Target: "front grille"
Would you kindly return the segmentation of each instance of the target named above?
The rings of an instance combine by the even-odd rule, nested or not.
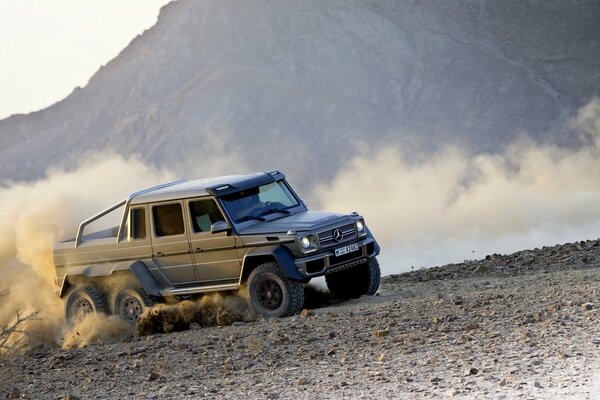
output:
[[[319,241],[322,247],[327,247],[339,244],[355,238],[356,237],[355,230],[355,225],[352,223],[345,225],[329,229],[318,234]],[[340,240],[334,239],[334,233],[338,228],[341,232],[342,236]]]

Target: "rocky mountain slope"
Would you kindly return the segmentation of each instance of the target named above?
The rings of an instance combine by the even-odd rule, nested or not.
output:
[[[186,332],[133,337],[117,343],[93,345],[83,349],[61,350],[43,347],[31,350],[25,357],[1,360],[0,393],[11,398],[137,398],[158,399],[202,396],[208,398],[416,398],[525,398],[548,399],[561,398],[594,399],[598,392],[600,335],[598,297],[600,290],[600,240],[594,240],[502,255],[491,255],[484,259],[385,277],[379,295],[305,311],[299,316],[214,327],[194,326]]]
[[[41,175],[49,165],[70,165],[88,152],[108,149],[125,155],[138,154],[151,163],[186,170],[208,160],[225,160],[221,173],[242,168],[262,170],[278,168],[290,171],[297,177],[321,179],[329,177],[368,140],[370,146],[400,145],[412,150],[428,150],[448,142],[474,150],[498,149],[524,130],[539,140],[572,144],[574,140],[563,122],[596,94],[600,83],[600,4],[594,1],[427,1],[345,0],[309,1],[209,1],[179,0],[163,8],[157,24],[139,37],[91,78],[89,84],[47,109],[27,115],[15,115],[0,122],[0,180],[30,179]]]

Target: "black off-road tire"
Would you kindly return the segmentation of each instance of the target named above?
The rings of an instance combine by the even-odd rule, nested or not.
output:
[[[256,312],[268,317],[281,317],[290,316],[298,313],[302,309],[304,302],[304,287],[302,283],[288,279],[276,262],[271,262],[260,265],[252,271],[248,279],[248,290],[252,306]]]
[[[370,257],[366,263],[358,265],[349,269],[338,272],[332,274],[326,275],[326,282],[329,290],[334,296],[345,300],[358,298],[363,295],[375,295],[379,287],[381,275],[379,265],[375,257]]]
[[[92,285],[91,285],[80,285],[72,288],[66,296],[65,307],[65,316],[68,321],[75,322],[82,320],[87,314],[95,313],[108,314],[109,310],[104,293],[97,287]]]
[[[155,302],[145,291],[139,284],[132,283],[128,283],[117,290],[113,299],[112,304],[113,313],[121,319],[131,324],[136,324],[145,310],[153,306]]]

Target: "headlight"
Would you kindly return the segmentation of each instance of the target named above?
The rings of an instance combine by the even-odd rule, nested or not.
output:
[[[356,222],[356,226],[357,230],[359,233],[364,231],[364,225],[363,221],[360,220]]]
[[[302,237],[300,242],[303,249],[308,249],[310,247],[311,243],[309,237],[305,236],[306,237]]]

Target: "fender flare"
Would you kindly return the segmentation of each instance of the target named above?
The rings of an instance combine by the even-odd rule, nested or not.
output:
[[[291,279],[301,281],[307,279],[301,275],[296,266],[293,255],[288,249],[281,245],[256,248],[247,253],[244,258],[242,268],[242,273],[240,276],[240,285],[242,282],[243,277],[249,274],[246,270],[248,263],[247,261],[255,257],[260,257],[269,256],[273,257],[286,276]]]
[[[367,238],[373,239],[374,242],[375,256],[378,256],[380,253],[380,247],[378,243],[372,234],[370,230],[367,226]]]
[[[69,273],[64,276],[58,287],[55,291],[60,297],[63,297],[69,285],[68,278],[81,276],[86,278],[103,277],[111,276],[114,272],[130,270],[149,296],[159,296],[162,288],[149,271],[145,264],[139,260],[132,262],[108,263],[93,264],[77,266],[70,269]]]

